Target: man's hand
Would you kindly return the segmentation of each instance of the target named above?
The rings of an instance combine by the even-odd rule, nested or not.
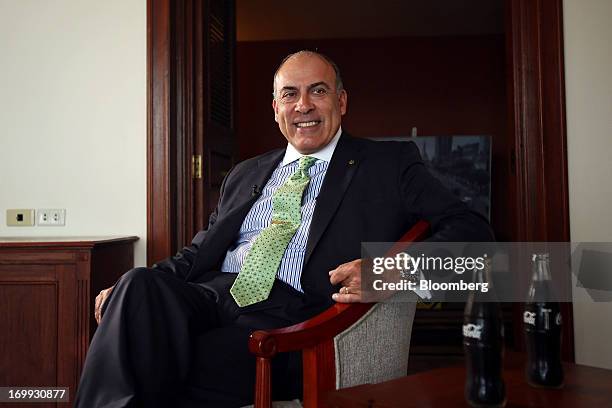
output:
[[[102,317],[101,310],[103,305],[105,301],[111,293],[114,287],[114,285],[109,288],[105,289],[101,291],[100,292],[95,299],[94,316],[97,323],[99,325]]]
[[[341,303],[353,303],[362,301],[361,282],[361,258],[353,261],[339,265],[337,268],[329,272],[331,285],[341,284],[342,286],[339,292],[332,295],[332,299]]]

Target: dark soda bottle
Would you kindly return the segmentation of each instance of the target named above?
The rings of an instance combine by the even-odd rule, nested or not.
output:
[[[484,268],[474,270],[474,283],[488,283],[487,292],[472,291],[468,296],[464,314],[463,335],[463,344],[465,356],[467,373],[465,388],[465,398],[472,407],[503,407],[506,401],[505,386],[502,376],[503,364],[503,326],[501,316],[501,310],[495,296],[491,278],[491,264],[487,261]]]
[[[561,362],[561,327],[562,321],[559,303],[554,301],[548,253],[533,254],[532,261],[533,273],[527,301],[523,315],[523,324],[525,332],[527,355],[526,375],[528,383],[534,386],[560,388],[563,384],[563,370]]]

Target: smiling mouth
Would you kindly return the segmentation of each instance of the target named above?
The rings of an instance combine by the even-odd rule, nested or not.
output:
[[[295,126],[299,128],[307,128],[312,127],[317,125],[322,122],[320,121],[310,121],[306,122],[299,122],[295,123]]]

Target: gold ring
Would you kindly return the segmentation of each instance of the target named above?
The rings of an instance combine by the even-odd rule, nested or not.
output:
[[[344,294],[349,294],[349,290],[348,287],[343,287],[344,291]]]

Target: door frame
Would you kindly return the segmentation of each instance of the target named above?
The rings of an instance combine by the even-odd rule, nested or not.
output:
[[[506,22],[509,137],[514,139],[510,166],[514,182],[509,185],[509,195],[514,198],[516,220],[515,241],[536,241],[569,242],[570,238],[565,92],[564,71],[562,0],[506,0]],[[562,333],[562,352],[564,360],[574,361],[573,317],[572,303],[561,303],[561,309],[564,323]],[[514,334],[519,346],[523,346],[522,313],[521,305],[514,304]],[[526,274],[518,279],[530,279]]]
[[[177,174],[171,169],[172,157],[172,142],[170,136],[171,121],[176,120],[175,107],[171,105],[171,41],[173,35],[171,21],[171,0],[147,0],[147,252],[147,265],[151,265],[155,262],[173,253],[172,239],[174,235],[173,225],[170,221],[175,210],[174,192],[172,186]]]

